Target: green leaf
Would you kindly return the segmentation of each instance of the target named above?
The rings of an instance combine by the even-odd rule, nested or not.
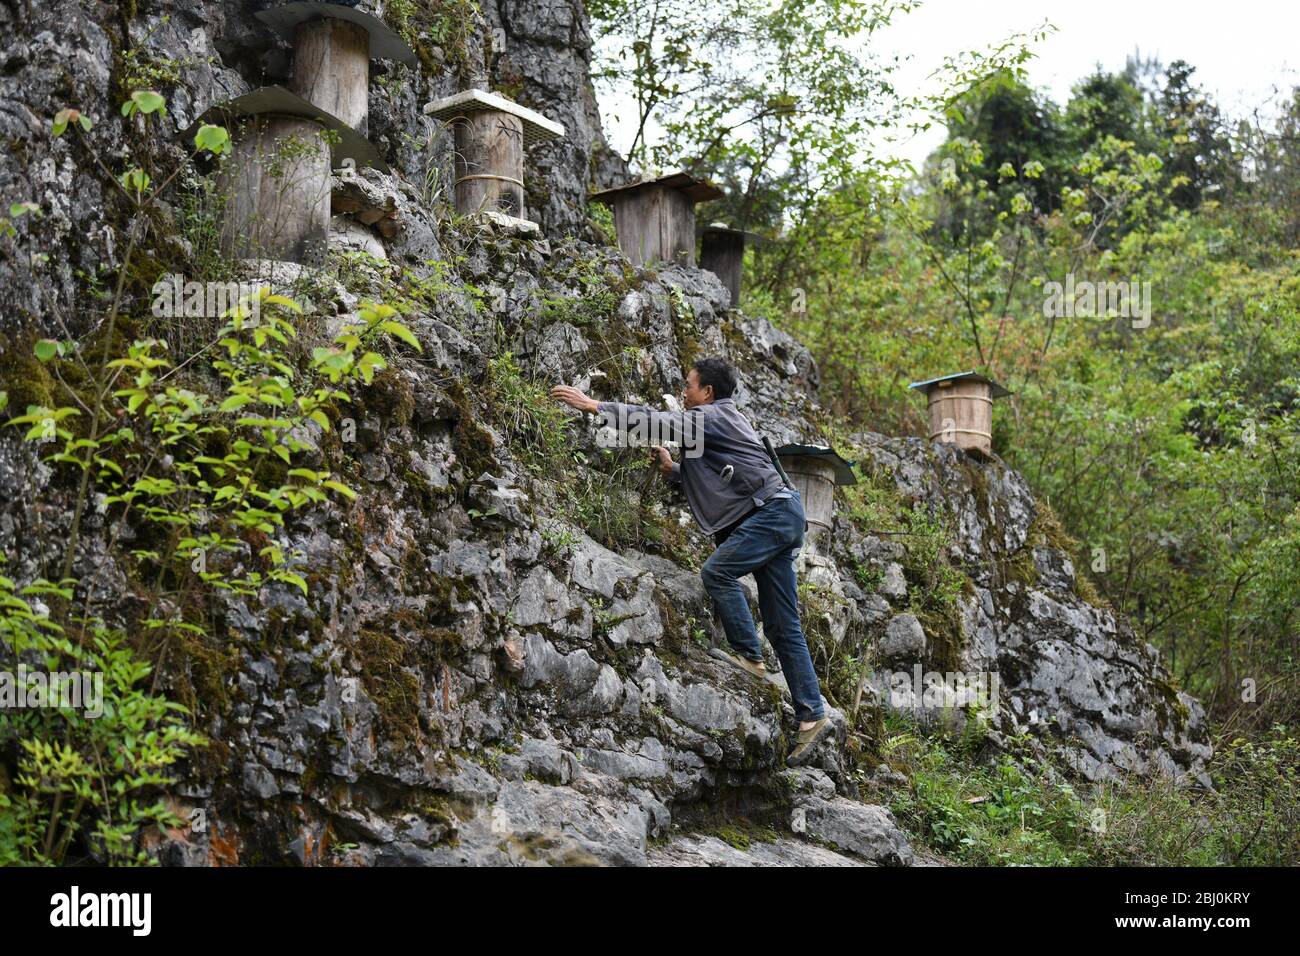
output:
[[[327,480],[322,483],[324,487],[335,491],[343,495],[351,500],[355,500],[357,496],[356,492],[347,486],[335,480]]]
[[[219,155],[230,150],[231,142],[229,134],[225,127],[209,124],[203,124],[195,137],[195,144],[197,149]]]
[[[58,352],[58,346],[57,342],[47,339],[43,339],[36,342],[34,348],[34,352],[37,358],[42,362],[47,362],[54,358]]]
[[[88,117],[82,116],[79,111],[73,108],[66,108],[61,110],[56,114],[51,128],[52,136],[61,137],[71,123],[78,123],[85,131],[89,131],[92,125]]]
[[[131,95],[131,102],[138,111],[147,114],[158,112],[165,115],[166,110],[164,97],[154,91],[134,91]]]
[[[264,299],[264,303],[281,306],[289,309],[297,313],[301,314],[303,310],[300,304],[293,299],[278,295],[267,294]],[[269,292],[269,290],[263,290]]]
[[[305,596],[308,592],[307,584],[301,576],[291,572],[280,572],[278,576],[283,581],[297,585],[302,591]]]
[[[387,368],[387,362],[378,353],[367,352],[357,361],[356,366],[366,384],[370,384],[376,371]]]
[[[123,173],[119,178],[119,182],[126,188],[138,194],[142,194],[148,187],[151,181],[150,177],[141,168],[136,168]]]
[[[395,337],[408,344],[417,351],[422,351],[420,344],[411,330],[401,323],[393,321],[385,321],[380,323],[380,328]]]

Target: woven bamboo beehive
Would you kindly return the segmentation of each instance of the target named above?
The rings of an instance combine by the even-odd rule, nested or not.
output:
[[[928,397],[929,428],[928,437],[932,440],[954,444],[967,451],[988,458],[992,453],[992,408],[994,399],[1011,394],[1004,387],[986,377],[970,371],[914,383],[908,387],[923,389]]]

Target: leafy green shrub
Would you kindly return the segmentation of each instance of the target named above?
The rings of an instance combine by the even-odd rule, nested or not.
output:
[[[136,657],[122,632],[107,628],[99,621],[74,619],[67,630],[33,607],[28,598],[72,600],[73,588],[40,581],[19,590],[8,577],[0,575],[0,647],[7,661],[27,660],[51,673],[99,675],[103,680],[102,695],[93,710],[49,706],[0,709],[0,753],[17,749],[16,775],[7,785],[0,763],[0,865],[50,865],[65,862],[78,837],[81,853],[106,864],[141,864],[148,861],[137,840],[145,826],[171,827],[184,825],[158,797],[158,790],[176,782],[168,772],[192,746],[204,745],[205,739],[187,728],[187,709],[142,687],[152,668]]]
[[[71,471],[73,506],[58,583],[38,579],[24,587],[0,576],[0,661],[61,673],[86,672],[103,678],[102,714],[80,713],[66,706],[0,709],[0,863],[58,863],[89,858],[111,863],[146,864],[141,839],[145,827],[184,825],[166,810],[160,792],[175,781],[166,770],[205,740],[186,725],[189,710],[156,694],[169,649],[212,640],[204,594],[212,587],[253,595],[269,584],[308,589],[297,555],[285,553],[286,517],[336,494],[352,499],[356,493],[322,467],[305,467],[301,458],[322,454],[313,437],[330,431],[340,405],[388,363],[373,347],[390,338],[419,350],[419,343],[391,306],[364,303],[329,345],[297,346],[299,304],[264,288],[228,311],[213,339],[174,363],[167,341],[123,335],[137,324],[124,314],[124,290],[153,209],[180,169],[157,183],[137,165],[116,178],[117,186],[136,212],[102,333],[89,341],[40,339],[31,348],[45,388],[17,393],[28,399],[8,420],[51,466]],[[100,618],[96,595],[72,576],[89,504],[105,515],[106,552],[116,559],[123,538],[133,541],[131,620],[112,628]],[[136,90],[121,112],[140,131],[166,112],[161,95]],[[195,153],[224,154],[230,139],[222,127],[203,126],[195,138]],[[55,117],[54,136],[73,130],[82,144],[95,124],[72,108]],[[0,392],[0,412],[7,408],[8,390]]]

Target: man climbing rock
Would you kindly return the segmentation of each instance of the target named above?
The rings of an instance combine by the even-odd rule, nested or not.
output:
[[[700,529],[714,537],[717,548],[702,566],[703,583],[714,601],[734,654],[716,648],[711,654],[756,677],[768,677],[755,626],[739,577],[754,575],[765,633],[777,653],[800,726],[786,764],[794,766],[807,762],[817,744],[832,731],[800,620],[795,565],[807,526],[798,490],[787,486],[759,437],[731,398],[738,382],[734,368],[722,358],[703,358],[689,371],[682,395],[685,411],[666,412],[639,405],[596,401],[570,385],[553,387],[551,397],[582,411],[601,415],[604,424],[619,430],[653,435],[684,446],[680,464],[661,444],[652,447],[652,459],[666,478],[681,487]]]

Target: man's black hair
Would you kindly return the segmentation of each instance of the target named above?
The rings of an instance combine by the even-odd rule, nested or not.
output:
[[[712,386],[714,399],[731,398],[737,386],[737,375],[733,366],[722,358],[708,357],[696,361],[693,367],[697,374],[699,387]]]

